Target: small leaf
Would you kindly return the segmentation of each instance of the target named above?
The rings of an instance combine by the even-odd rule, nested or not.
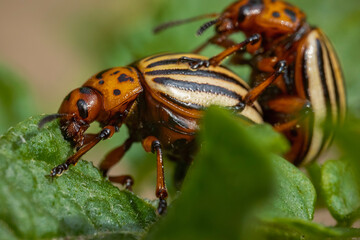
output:
[[[321,165],[317,162],[313,162],[313,163],[307,166],[306,167],[307,172],[312,183],[316,191],[317,198],[316,205],[318,207],[325,207],[325,202],[322,191],[321,186]]]
[[[335,139],[334,140],[343,156],[342,157],[350,162],[354,167],[353,169],[358,177],[357,179],[360,185],[360,163],[359,159],[360,153],[360,119],[348,113],[345,123],[340,127],[336,131]],[[327,128],[331,127],[331,125],[327,124],[326,127]]]
[[[282,154],[286,153],[289,149],[290,147],[289,143],[283,135],[277,132],[275,132],[272,126],[268,124],[255,124],[250,126],[249,125],[249,130],[255,137],[256,135],[256,141],[258,146],[272,153],[278,154]]]
[[[268,151],[257,144],[258,135],[254,135],[247,126],[242,125],[222,109],[210,108],[205,115],[200,136],[203,143],[199,154],[196,158],[184,183],[182,193],[169,209],[167,214],[152,230],[147,239],[217,239],[237,239],[241,236],[249,236],[245,224],[248,217],[269,195],[272,182],[272,176],[269,164],[270,161]]]
[[[273,195],[264,212],[260,217],[273,218],[297,218],[307,220],[313,220],[316,198],[316,193],[314,187],[309,179],[297,168],[294,165],[282,158],[274,155],[270,161],[275,172],[274,177],[275,175],[274,190]]]
[[[349,228],[331,227],[327,227],[323,225],[309,221],[301,219],[287,218],[275,218],[271,219],[262,219],[262,223],[261,227],[258,227],[257,230],[262,232],[266,238],[264,239],[292,239],[296,240],[301,239],[317,240],[330,239],[358,239],[360,236],[360,229]]]
[[[360,205],[360,186],[358,185],[357,178],[353,169],[352,165],[344,161],[337,161],[333,160],[325,162],[322,168],[322,173],[321,184],[327,206],[330,212],[335,219],[342,225],[349,225],[358,217],[358,213]]]
[[[2,176],[0,180],[0,235],[0,239],[6,239],[10,237],[17,239],[38,239],[80,235],[89,239],[94,238],[106,239],[112,236],[121,236],[125,239],[137,239],[141,237],[149,226],[156,220],[155,210],[153,206],[127,191],[121,191],[112,185],[107,179],[103,178],[99,171],[90,163],[85,161],[80,161],[76,167],[72,167],[60,177],[52,180],[46,177],[52,168],[63,161],[72,153],[72,149],[67,141],[63,140],[57,120],[38,130],[37,124],[41,116],[29,119],[17,125],[0,138],[0,172]]]

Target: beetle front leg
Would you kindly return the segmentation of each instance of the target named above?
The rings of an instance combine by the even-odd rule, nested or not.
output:
[[[134,180],[132,176],[128,175],[122,175],[118,176],[111,176],[109,177],[109,181],[117,183],[119,183],[124,186],[127,190],[132,191],[132,187],[134,183]]]
[[[114,165],[120,161],[124,155],[129,149],[134,141],[132,138],[128,138],[122,145],[114,149],[106,155],[105,159],[102,161],[99,168],[103,173],[104,176],[107,176],[108,170]],[[121,175],[119,176],[110,176],[109,179],[112,182],[120,183],[122,185],[128,190],[132,191],[132,187],[134,183],[134,182],[133,178],[129,175]]]
[[[278,124],[274,124],[274,129],[279,132],[287,131],[296,126],[301,121],[312,113],[312,107],[310,101],[296,96],[282,96],[275,99],[267,101],[267,104],[270,109],[276,112],[293,115],[294,119],[288,121],[283,123]]]
[[[161,145],[158,139],[152,136],[149,136],[142,141],[142,144],[146,152],[156,152],[157,156],[157,180],[156,191],[155,193],[157,198],[159,198],[159,203],[157,211],[158,211],[159,215],[161,215],[165,213],[167,208],[167,204],[166,199],[168,197],[168,193],[166,188],[164,176],[164,166],[163,161],[162,150]]]
[[[230,33],[226,33],[228,34],[216,35],[209,39],[204,43],[191,52],[197,54],[199,53],[206,47],[211,43],[219,46],[224,48],[228,48],[236,44],[235,42],[229,39],[228,38],[229,34],[232,34]]]
[[[249,45],[254,45],[260,41],[261,41],[261,35],[259,34],[254,34],[242,42],[231,46],[229,47],[219,54],[213,57],[208,60],[195,60],[187,58],[184,57],[179,59],[180,62],[187,62],[192,69],[197,69],[201,67],[217,66],[227,57],[236,52],[240,50],[242,50]]]
[[[252,105],[254,101],[258,100],[257,99],[266,89],[268,87],[273,83],[274,83],[279,76],[285,72],[287,68],[287,64],[285,60],[280,60],[275,66],[275,71],[264,81],[255,87],[253,88],[244,96],[243,101],[246,105]]]
[[[97,136],[92,139],[89,143],[78,150],[75,154],[68,158],[66,162],[62,164],[61,164],[56,167],[52,169],[49,176],[53,178],[62,175],[64,171],[66,171],[70,166],[71,165],[76,165],[80,158],[100,141],[111,137],[115,132],[115,127],[113,126],[105,126],[97,135]]]

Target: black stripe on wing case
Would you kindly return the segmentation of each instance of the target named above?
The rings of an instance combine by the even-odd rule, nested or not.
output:
[[[161,54],[153,56],[152,56],[146,59],[144,62],[147,62],[154,59],[169,55],[173,55],[173,53],[163,53],[165,54]]]
[[[340,94],[338,90],[338,81],[340,81],[340,84],[344,84],[342,83],[342,79],[337,79],[333,65],[333,61],[332,61],[331,57],[327,44],[324,44],[328,58],[331,70],[333,80],[335,95],[337,110],[338,112],[337,117],[337,121],[338,123],[342,121],[340,120],[341,116],[341,113],[340,115],[341,110],[340,101]],[[335,62],[337,60],[336,55],[336,53],[332,52],[335,58]],[[342,74],[340,71],[340,76],[342,76]]]
[[[181,58],[174,58],[172,59],[168,59],[162,60],[155,62],[152,63],[146,66],[146,68],[150,68],[158,66],[168,65],[182,63],[178,60]],[[202,61],[202,59],[191,58],[191,60],[198,61]]]
[[[329,123],[329,122],[333,123],[333,120],[331,104],[329,94],[329,92],[326,79],[326,75],[324,69],[324,65],[323,52],[322,45],[319,39],[316,39],[317,51],[317,56],[319,72],[320,77],[323,89],[324,99],[325,97],[326,109],[326,114],[325,121]],[[325,130],[321,145],[320,150],[323,148],[326,142],[329,138],[330,136],[330,132]]]
[[[226,74],[208,70],[196,70],[196,71],[188,69],[165,69],[163,70],[157,70],[146,72],[146,75],[185,75],[202,77],[211,78],[222,80],[238,85],[245,89],[249,89],[246,86],[237,80],[227,75]]]
[[[170,87],[172,87],[188,91],[195,92],[203,92],[211,94],[222,95],[227,96],[231,98],[237,99],[241,99],[241,96],[236,93],[225,88],[208,84],[201,84],[197,83],[178,80],[177,80],[170,78],[163,77],[159,77],[153,79],[154,82],[160,84]]]

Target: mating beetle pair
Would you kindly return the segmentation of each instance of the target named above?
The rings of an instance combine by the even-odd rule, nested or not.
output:
[[[249,64],[252,70],[250,81],[250,87],[263,85],[266,91],[258,98],[264,112],[264,121],[273,125],[275,129],[284,134],[291,143],[291,150],[284,156],[296,165],[308,163],[317,158],[321,152],[329,146],[333,133],[329,132],[324,133],[320,126],[323,121],[329,122],[333,127],[342,123],[345,117],[346,107],[346,97],[341,68],[335,52],[327,38],[321,30],[308,24],[304,13],[298,8],[284,1],[276,0],[241,0],[233,3],[220,14],[209,14],[185,20],[167,23],[158,27],[156,31],[162,30],[168,27],[207,17],[215,17],[217,18],[206,23],[197,31],[199,35],[212,25],[215,25],[216,34],[193,52],[199,52],[210,43],[226,48],[223,52],[205,62],[193,63],[192,67],[209,66],[216,66],[225,58],[230,55],[236,53],[232,62],[239,64]],[[288,69],[274,83],[266,80],[274,65],[281,61],[285,61]],[[244,42],[237,44],[228,38],[236,32],[243,32],[247,38]],[[249,44],[244,48],[245,44],[254,39],[259,40],[254,44]],[[243,53],[250,53],[251,57],[247,60]]]
[[[145,150],[157,153],[157,178],[156,195],[160,200],[158,210],[160,214],[165,212],[167,192],[164,179],[163,152],[170,159],[182,163],[186,166],[191,163],[193,154],[196,150],[194,139],[203,110],[210,105],[217,105],[232,109],[255,123],[269,122],[290,140],[292,148],[286,157],[296,164],[309,161],[317,157],[320,152],[329,145],[333,133],[323,133],[318,126],[321,121],[328,119],[335,125],[342,121],[345,111],[345,95],[341,71],[333,49],[324,35],[319,29],[310,27],[305,20],[305,14],[295,7],[283,1],[269,0],[240,0],[231,5],[216,19],[205,24],[200,28],[199,34],[211,25],[216,25],[216,35],[195,51],[198,52],[209,43],[214,43],[226,48],[224,52],[210,59],[195,54],[166,54],[151,56],[126,67],[116,67],[99,73],[88,80],[82,87],[71,92],[64,100],[57,114],[49,115],[41,121],[40,126],[55,118],[60,118],[61,129],[65,138],[73,142],[78,151],[64,163],[51,170],[51,176],[60,176],[71,164],[75,165],[81,156],[102,140],[111,137],[123,123],[128,126],[130,135],[125,143],[108,154],[100,166],[104,173],[122,158],[133,142],[141,141]],[[235,63],[248,63],[252,68],[251,83],[252,89],[241,79],[229,70],[219,65],[222,60],[232,53],[236,53]],[[238,45],[227,38],[236,31],[243,31],[248,38]],[[96,135],[84,134],[93,121],[101,122],[102,130]],[[132,184],[132,177],[127,176],[111,177],[110,180],[122,183],[129,189]],[[243,56],[244,51],[250,53],[252,58],[246,60]],[[260,106],[256,101],[259,97]],[[175,25],[171,23],[165,26]]]

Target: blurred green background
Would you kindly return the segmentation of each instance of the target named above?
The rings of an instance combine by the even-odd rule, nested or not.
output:
[[[64,96],[71,90],[79,86],[93,74],[109,67],[127,65],[140,58],[160,52],[169,51],[187,52],[194,49],[213,33],[211,29],[202,36],[196,38],[195,33],[202,21],[171,29],[158,35],[153,35],[152,30],[156,25],[167,21],[181,19],[206,13],[221,12],[232,0],[184,0],[180,1],[158,0],[109,0],[105,1],[91,0],[68,0],[56,1],[40,0],[26,1],[14,0],[10,1],[0,0],[0,115],[0,135],[9,127],[31,115],[56,112]],[[342,64],[347,86],[349,109],[360,116],[360,94],[356,91],[360,90],[359,44],[360,40],[360,0],[337,1],[333,0],[306,0],[298,1],[288,1],[300,7],[307,13],[309,22],[323,29],[334,45]],[[132,148],[130,154],[133,161],[125,161],[110,172],[115,174],[137,171],[134,175],[136,180],[141,180],[146,172],[153,180],[149,182],[150,186],[135,185],[135,191],[141,195],[154,198],[155,172],[146,170],[155,170],[155,161],[147,161],[151,156],[145,155],[138,145]],[[113,139],[99,144],[95,149],[84,157],[97,163],[107,151],[120,144],[127,134],[124,130]],[[218,52],[219,48],[211,47],[202,54],[210,56]],[[247,69],[234,68],[246,81]]]

